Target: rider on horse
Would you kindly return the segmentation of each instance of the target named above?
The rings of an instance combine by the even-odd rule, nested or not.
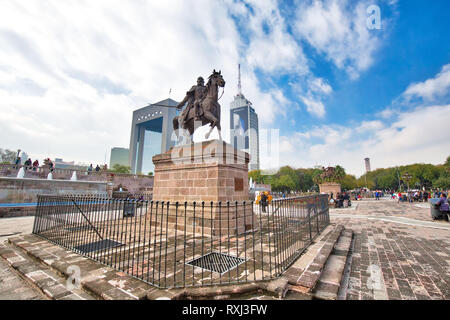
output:
[[[181,109],[187,101],[188,103],[186,107],[183,111],[180,116],[183,124],[187,123],[189,119],[189,113],[192,108],[194,108],[195,120],[199,120],[203,112],[200,106],[200,102],[204,97],[206,92],[206,88],[204,85],[204,80],[202,77],[198,77],[197,81],[197,85],[194,85],[186,94],[185,98],[177,105],[177,109]]]
[[[210,129],[208,133],[206,133],[205,138],[208,139],[213,129],[217,127],[219,138],[219,140],[222,140],[221,134],[220,119],[221,114],[218,93],[218,88],[220,87],[224,88],[225,82],[220,71],[213,70],[212,74],[208,77],[208,82],[205,87],[203,77],[198,77],[197,81],[197,85],[192,87],[187,93],[184,99],[177,105],[177,109],[181,109],[187,102],[187,106],[180,115],[173,118],[173,123],[174,132],[179,142],[181,136],[186,137],[192,144],[192,136],[199,123],[201,127],[209,123]]]

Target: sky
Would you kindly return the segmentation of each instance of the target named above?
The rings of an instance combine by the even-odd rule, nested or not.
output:
[[[415,163],[442,164],[450,153],[450,43],[448,39],[450,2],[446,0],[421,1],[415,0],[298,0],[281,1],[261,0],[124,1],[120,0],[1,0],[0,5],[0,148],[26,151],[32,159],[57,158],[80,163],[108,163],[111,147],[129,147],[132,111],[168,98],[180,101],[199,76],[208,77],[213,69],[220,70],[227,84],[221,99],[223,137],[229,142],[229,106],[237,92],[238,64],[241,64],[242,91],[258,113],[260,132],[279,132],[279,144],[261,152],[278,151],[279,164],[300,168],[341,165],[350,173],[358,176],[364,173],[364,158],[370,157],[372,169]],[[200,128],[193,137],[199,141],[206,128]],[[262,157],[261,167],[266,169],[273,164]]]

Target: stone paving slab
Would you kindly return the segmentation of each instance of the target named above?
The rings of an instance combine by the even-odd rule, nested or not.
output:
[[[74,300],[93,300],[90,296],[80,290],[75,288],[69,289],[66,288],[66,279],[61,277],[53,272],[48,268],[35,261],[30,257],[11,246],[4,244],[0,244],[0,254],[2,261],[6,261],[10,268],[14,268],[20,274],[29,282],[36,287],[50,299],[59,300],[64,297],[71,295]],[[27,296],[22,298],[27,299]]]
[[[6,261],[0,258],[0,300],[44,300],[49,299],[43,295],[43,294],[26,284],[24,280],[11,269]]]

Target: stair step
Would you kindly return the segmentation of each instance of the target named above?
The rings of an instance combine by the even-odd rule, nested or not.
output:
[[[313,291],[313,296],[315,299],[330,300],[337,300],[340,287],[341,287],[345,268],[349,255],[353,234],[352,230],[347,229],[342,232],[331,253],[327,260],[322,272]]]
[[[64,279],[68,278],[71,274],[68,269],[71,265],[80,267],[80,281],[81,287],[84,292],[97,299],[104,300],[138,300],[147,299],[147,295],[155,291],[162,291],[161,294],[168,295],[166,291],[154,287],[123,272],[120,272],[99,262],[95,261],[47,241],[35,235],[31,234],[8,239],[11,246],[18,250],[22,250],[22,254],[37,261]]]
[[[51,299],[56,300],[94,300],[94,298],[84,292],[79,288],[74,287],[70,288],[67,284],[67,280],[54,272],[49,268],[41,264],[25,254],[19,249],[9,244],[5,243],[0,245],[0,255],[9,265],[9,266],[17,271],[22,279],[26,281],[34,287],[39,289],[44,294]]]
[[[317,281],[318,281],[327,261],[328,261],[330,255],[333,251],[335,245],[345,227],[338,225],[330,232],[323,244],[321,248],[320,248],[312,261],[298,279],[294,285],[306,288],[310,290],[316,287]]]

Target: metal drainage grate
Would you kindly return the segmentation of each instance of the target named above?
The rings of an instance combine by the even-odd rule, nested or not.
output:
[[[75,249],[80,251],[83,253],[89,253],[91,252],[103,250],[120,246],[124,245],[122,243],[107,239],[98,241],[86,244],[75,247]]]
[[[239,265],[245,262],[245,259],[240,258],[224,254],[218,253],[213,252],[191,261],[186,264],[191,265],[197,267],[222,274],[229,271],[233,269]]]

